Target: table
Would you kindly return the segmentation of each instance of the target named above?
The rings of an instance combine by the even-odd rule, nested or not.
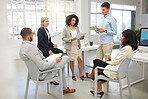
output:
[[[86,46],[82,47],[81,46],[82,56],[82,65],[84,71],[85,62],[83,61],[85,60],[84,57],[84,53],[91,50],[97,50],[98,49],[98,45],[94,45],[92,46],[88,46],[84,47]]]
[[[148,53],[143,53],[145,52],[141,53],[137,52],[137,54],[136,52],[132,60],[144,62],[143,63],[142,67],[143,65],[142,78],[136,81],[132,82],[132,84],[134,84],[144,80],[144,76],[145,68],[145,63],[148,63]]]
[[[142,62],[143,69],[142,72],[142,78],[139,79],[135,81],[131,82],[131,85],[138,83],[144,80],[145,66],[146,63],[148,63],[148,53],[143,52],[143,53],[136,52],[133,57],[132,60],[133,61],[137,61]],[[123,88],[127,87],[127,86],[126,84]]]

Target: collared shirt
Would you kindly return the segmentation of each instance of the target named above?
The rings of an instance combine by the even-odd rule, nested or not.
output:
[[[106,32],[100,33],[96,31],[96,33],[99,33],[99,44],[106,44],[114,41],[113,38],[113,36],[117,34],[117,22],[115,18],[109,14],[107,15],[100,18],[100,19],[98,28],[102,28],[108,31]]]
[[[28,43],[32,43],[29,41],[23,41],[22,44],[23,42]]]
[[[28,43],[32,44],[32,42],[28,41],[22,41],[22,44]]]

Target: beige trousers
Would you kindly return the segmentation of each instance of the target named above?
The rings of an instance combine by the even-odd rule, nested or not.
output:
[[[103,60],[104,57],[106,53],[109,53],[111,56],[113,45],[114,47],[114,43],[112,42],[105,44],[101,44],[98,46],[96,58],[102,60]]]

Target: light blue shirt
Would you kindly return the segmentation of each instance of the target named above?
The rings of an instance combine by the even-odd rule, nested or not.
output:
[[[117,22],[115,18],[109,14],[107,15],[100,18],[100,19],[98,28],[102,28],[108,31],[106,32],[100,33],[96,31],[96,33],[99,33],[99,44],[106,44],[114,41],[113,38],[113,36],[117,34]]]

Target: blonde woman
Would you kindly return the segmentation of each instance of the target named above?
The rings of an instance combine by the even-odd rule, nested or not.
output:
[[[43,56],[47,58],[48,56],[54,54],[52,53],[56,54],[58,53],[62,53],[64,52],[59,49],[55,47],[54,48],[54,44],[51,40],[51,36],[48,29],[47,28],[49,25],[49,21],[47,17],[42,17],[41,20],[41,26],[38,30],[37,34],[38,38],[38,42],[37,47],[42,51],[43,55]],[[49,83],[56,85],[58,85],[60,84],[54,81],[52,82]]]
[[[41,27],[39,28],[37,33],[38,37],[38,43],[37,47],[42,51],[44,56],[47,57],[50,55],[54,54],[53,53],[57,54],[58,53],[62,53],[64,52],[59,49],[53,46],[55,45],[51,40],[51,36],[48,29],[47,28],[49,25],[49,21],[47,17],[42,17],[41,20]]]

